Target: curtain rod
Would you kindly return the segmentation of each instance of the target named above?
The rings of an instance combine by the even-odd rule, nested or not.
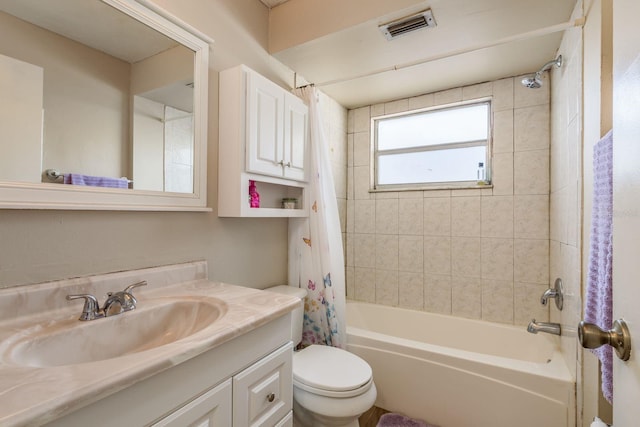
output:
[[[492,42],[487,42],[460,49],[405,63],[379,69],[374,71],[343,78],[331,80],[319,83],[315,83],[315,87],[321,87],[333,85],[357,79],[376,75],[391,71],[395,71],[414,66],[467,53],[512,42],[524,40],[551,34],[575,27],[582,27],[586,21],[584,16],[577,19],[539,29],[518,34],[499,39]]]

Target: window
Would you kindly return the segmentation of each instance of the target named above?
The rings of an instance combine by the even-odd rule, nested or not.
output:
[[[475,102],[434,109],[422,110],[373,118],[374,176],[374,189],[425,188],[432,186],[475,186],[489,181],[490,139],[490,101]]]

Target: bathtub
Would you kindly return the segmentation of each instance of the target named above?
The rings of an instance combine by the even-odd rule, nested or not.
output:
[[[441,427],[567,427],[575,425],[575,383],[559,351],[559,338],[546,334],[530,335],[523,326],[518,327],[379,305],[347,301],[347,349],[361,357],[371,365],[378,392],[376,406],[423,420]]]

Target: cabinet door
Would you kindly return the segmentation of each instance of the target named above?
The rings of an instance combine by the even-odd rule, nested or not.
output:
[[[307,180],[305,168],[307,163],[309,134],[308,115],[308,109],[302,100],[295,96],[287,94],[285,98],[284,115],[284,176],[287,178],[303,181]]]
[[[289,343],[233,377],[233,427],[274,427],[291,411],[293,400],[292,371],[292,344]]]
[[[281,177],[283,176],[284,155],[283,151],[284,103],[285,93],[283,89],[272,82],[256,73],[247,72],[247,113],[246,122],[247,144],[247,158],[246,165],[247,171]]]
[[[291,410],[284,418],[277,423],[275,427],[293,427],[293,413]]]
[[[232,381],[229,379],[166,417],[152,425],[153,427],[227,427],[232,425]]]

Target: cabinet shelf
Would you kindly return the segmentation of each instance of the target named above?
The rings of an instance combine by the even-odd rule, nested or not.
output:
[[[309,214],[301,209],[293,209],[271,208],[250,208],[250,210],[241,216],[248,217],[307,217]]]
[[[267,176],[241,172],[235,180],[221,182],[219,189],[219,197],[218,216],[223,217],[304,217],[308,216],[308,210],[306,200],[307,187],[305,183],[294,182]],[[260,196],[260,208],[250,208],[248,188],[250,181],[255,181],[256,188]],[[282,198],[297,198],[297,209],[282,209]]]

